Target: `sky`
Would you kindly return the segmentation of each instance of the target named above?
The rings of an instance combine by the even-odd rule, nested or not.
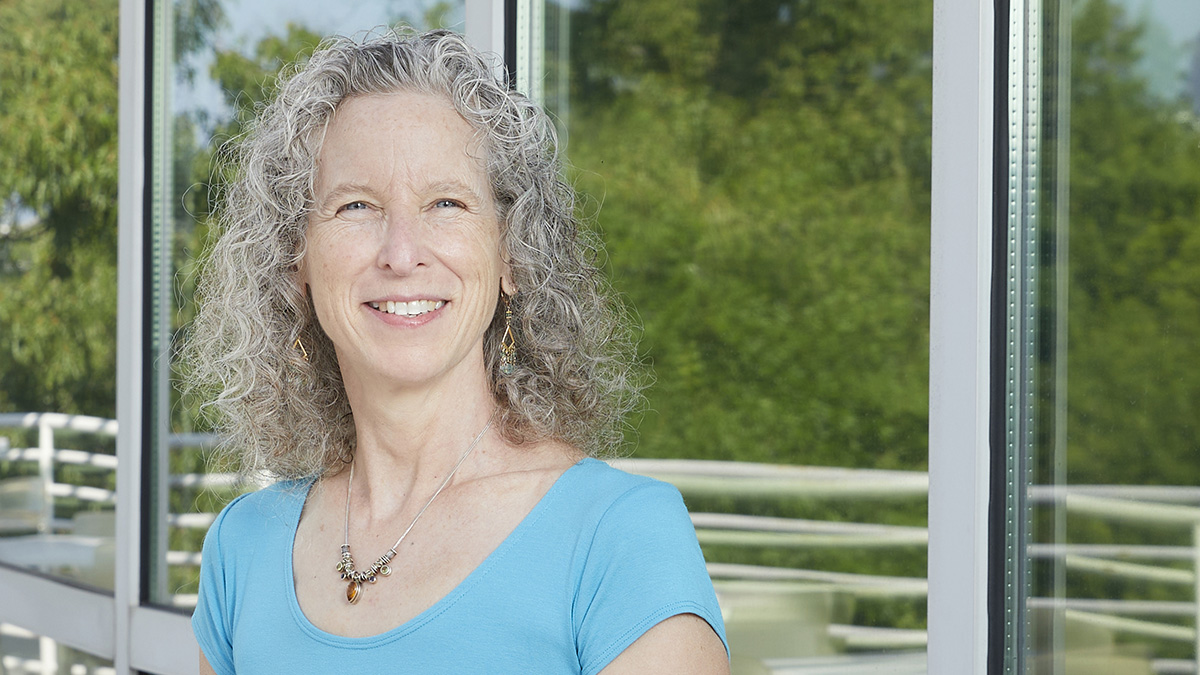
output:
[[[1131,19],[1145,21],[1147,28],[1140,46],[1144,54],[1141,71],[1150,83],[1153,92],[1165,98],[1174,98],[1184,92],[1185,85],[1184,76],[1200,46],[1200,0],[1113,0],[1124,7]],[[1193,100],[1200,111],[1200,92],[1192,91]]]
[[[326,0],[221,0],[227,23],[215,31],[212,42],[215,50],[236,49],[246,54],[250,54],[258,41],[270,34],[283,34],[288,23],[297,23],[324,35],[360,36],[366,32],[387,26],[399,18],[420,19],[429,8],[437,4],[437,0],[359,0],[352,2],[330,2]],[[176,80],[175,111],[203,111],[211,119],[228,117],[231,111],[225,106],[223,97],[215,82],[206,76],[213,52],[209,50],[194,61],[196,76],[192,85]],[[451,27],[462,31],[464,0],[451,0]],[[207,139],[196,139],[203,144]]]

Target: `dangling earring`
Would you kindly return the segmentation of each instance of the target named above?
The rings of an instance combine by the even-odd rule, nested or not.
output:
[[[305,362],[309,362],[309,355],[302,342],[300,338],[298,337],[293,344],[293,348],[298,350],[300,353],[302,358]]]
[[[502,291],[501,295],[505,308],[505,321],[504,332],[500,344],[500,372],[506,376],[512,375],[516,368],[516,342],[511,329],[512,313],[510,297]]]

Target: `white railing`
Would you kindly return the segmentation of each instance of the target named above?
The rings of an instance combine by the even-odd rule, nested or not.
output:
[[[1032,544],[1027,553],[1034,558],[1059,558],[1068,570],[1150,582],[1176,584],[1193,590],[1186,602],[1067,598],[1031,598],[1028,606],[1062,611],[1066,619],[1126,634],[1192,643],[1200,654],[1196,627],[1138,617],[1191,617],[1200,622],[1200,506],[1200,488],[1184,487],[1100,486],[1036,487],[1029,492],[1033,503],[1063,505],[1069,513],[1119,521],[1185,527],[1192,533],[1193,546]],[[37,475],[19,479],[0,477],[0,533],[24,527],[48,545],[52,540],[65,559],[87,547],[99,548],[106,538],[93,530],[80,535],[80,519],[56,517],[56,500],[67,498],[108,507],[116,498],[110,489],[56,482],[56,466],[77,466],[108,472],[117,469],[114,455],[56,447],[55,433],[64,429],[106,438],[116,437],[117,425],[114,420],[50,413],[0,413],[0,428],[37,429],[37,447],[13,447],[8,438],[0,435],[0,461],[34,463]],[[622,459],[611,462],[618,468],[672,482],[688,497],[714,496],[772,500],[780,498],[886,500],[927,497],[928,479],[926,473],[688,460]],[[691,515],[701,544],[743,547],[881,550],[928,545],[928,531],[921,527],[698,512]],[[724,603],[735,616],[746,593],[756,598],[814,592],[865,598],[925,598],[929,589],[926,579],[713,562],[708,567]],[[826,623],[828,638],[851,650],[900,650],[925,648],[926,631]],[[236,475],[191,473],[168,476],[169,488],[236,488]],[[167,513],[164,499],[160,516],[172,528],[207,530],[215,513]],[[203,434],[178,434],[169,437],[169,449],[211,447],[214,437]],[[172,567],[198,567],[199,550],[166,550],[165,563]],[[1194,662],[1161,660],[1153,664],[1159,673],[1178,672],[1185,664],[1195,672]],[[183,608],[194,605],[194,594],[171,594],[171,604]],[[781,669],[802,672],[796,660],[768,658]],[[1193,568],[1185,570],[1153,563],[1190,560]]]
[[[86,665],[77,662],[64,669],[60,669],[60,661],[64,660],[60,654],[64,647],[53,640],[44,636],[40,636],[13,625],[0,622],[0,673],[7,675],[57,675],[61,672],[67,672],[73,675],[115,675],[115,669],[107,665]],[[71,654],[65,654],[67,659],[71,658]]]

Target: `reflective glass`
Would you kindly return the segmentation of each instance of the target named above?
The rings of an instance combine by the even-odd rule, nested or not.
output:
[[[111,590],[114,580],[115,397],[117,212],[117,0],[16,0],[0,4],[0,560]]]
[[[308,55],[323,37],[331,35],[361,36],[374,29],[404,23],[422,28],[443,27],[462,31],[464,11],[463,0],[430,2],[425,0],[375,0],[347,4],[305,0],[159,0],[154,11],[151,199],[154,330],[153,345],[155,377],[152,411],[153,480],[147,484],[154,510],[150,534],[150,599],[155,603],[188,609],[195,605],[201,544],[210,522],[223,505],[245,488],[232,473],[209,473],[204,460],[216,441],[197,413],[196,401],[181,400],[173,384],[175,347],[193,313],[194,267],[203,246],[213,204],[209,198],[221,189],[225,168],[218,155],[221,145],[237,135],[254,106],[269,98],[275,76],[285,66]]]
[[[1074,2],[1014,3],[1012,31],[1020,86],[1010,86],[1009,138],[1020,139],[1011,155],[1007,262],[1008,296],[1004,411],[1007,461],[1007,619],[1013,623],[1004,645],[1005,673],[1196,673],[1199,570],[1200,566],[1200,460],[1196,415],[1200,408],[1200,66],[1200,4],[1179,0],[1078,0]]]
[[[583,192],[580,210],[606,241],[609,279],[645,323],[642,350],[657,375],[646,412],[631,435],[636,448],[624,467],[672,480],[684,492],[722,602],[736,672],[831,672],[925,672],[930,141],[932,1],[882,0],[824,3],[675,0],[577,0],[518,3],[517,86],[555,113],[571,164],[570,180]]]
[[[51,675],[114,675],[115,671],[111,661],[67,646],[45,637],[32,633],[14,625],[0,622],[0,673]]]

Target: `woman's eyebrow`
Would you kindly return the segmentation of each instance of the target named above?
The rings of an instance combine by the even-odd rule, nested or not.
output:
[[[316,202],[319,207],[348,198],[361,196],[374,197],[378,196],[375,190],[368,184],[355,182],[337,184],[316,195]],[[464,196],[477,203],[484,203],[484,197],[477,188],[469,183],[455,179],[432,181],[423,187],[425,194],[449,194],[455,196]]]
[[[452,179],[433,182],[427,185],[426,189],[432,193],[448,193],[458,195],[465,194],[477,202],[483,202],[483,197],[473,185],[462,181]]]
[[[368,185],[360,183],[344,183],[335,185],[328,190],[318,194],[317,199],[318,204],[324,204],[350,196],[366,195],[373,196],[374,192]]]

